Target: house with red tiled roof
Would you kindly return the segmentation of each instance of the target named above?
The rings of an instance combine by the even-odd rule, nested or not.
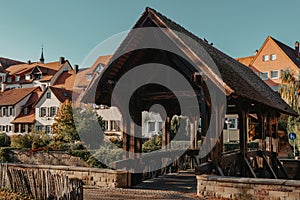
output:
[[[55,117],[62,103],[66,101],[67,100],[71,100],[72,98],[72,91],[65,88],[62,88],[49,86],[43,93],[39,99],[35,104],[35,130],[40,131],[44,131],[47,133],[52,133],[52,131],[51,127],[55,121]]]
[[[280,78],[282,70],[288,69],[295,72],[299,70],[300,65],[299,42],[295,42],[294,48],[290,47],[283,43],[270,36],[269,35],[260,48],[260,49],[255,52],[255,55],[246,57],[238,58],[236,60],[252,69],[261,79],[275,91],[278,91],[281,82],[281,78]]]
[[[43,58],[40,59],[40,62],[33,62],[29,61],[24,64],[12,65],[6,69],[7,73],[6,77],[2,84],[2,90],[16,88],[38,87],[45,88],[51,86],[55,83],[62,73],[67,71],[72,70],[72,66],[67,59],[66,61],[64,57],[60,57],[58,61],[53,62],[45,63]]]
[[[4,133],[10,134],[17,133],[26,133],[31,132],[34,123],[34,119],[30,113],[32,109],[25,111],[24,108],[31,108],[32,102],[34,102],[35,96],[34,94],[41,91],[39,87],[32,87],[30,88],[21,88],[9,90],[0,93],[0,131]],[[20,117],[23,117],[21,121]],[[26,120],[23,119],[26,118]]]

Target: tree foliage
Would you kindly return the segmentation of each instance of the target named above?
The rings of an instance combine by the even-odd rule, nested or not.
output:
[[[53,131],[55,135],[56,133],[55,139],[56,141],[70,143],[74,142],[78,140],[79,140],[79,136],[75,126],[73,115],[72,105],[70,101],[66,100],[61,106],[57,115],[55,119],[55,123],[53,125]]]
[[[283,70],[281,74],[281,80],[282,80],[281,84],[280,91],[279,90],[281,96],[287,103],[292,108],[297,112],[300,113],[299,106],[299,100],[300,82],[300,78],[299,73],[289,70]],[[281,117],[281,121],[286,121],[286,128],[288,133],[293,132],[297,133],[297,146],[299,146],[300,128],[300,117],[298,117],[282,115]]]

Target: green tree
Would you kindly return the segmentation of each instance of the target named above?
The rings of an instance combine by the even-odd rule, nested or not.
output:
[[[72,143],[78,140],[79,140],[79,136],[75,126],[73,115],[72,104],[70,101],[66,100],[61,106],[58,113],[56,119],[55,117],[55,122],[53,125],[53,131],[56,135],[55,137],[55,141],[59,142]]]
[[[283,70],[281,76],[281,84],[280,91],[279,91],[281,96],[287,103],[292,108],[297,112],[300,113],[299,106],[299,94],[298,96],[300,89],[300,79],[299,74],[293,71],[289,70]],[[299,147],[300,127],[300,117],[298,117],[282,115],[281,118],[282,121],[286,121],[286,128],[288,133],[293,132],[297,133],[297,146]]]
[[[96,112],[91,108],[87,107],[83,109],[78,109],[74,110],[74,120],[76,127],[78,133],[82,142],[84,142],[85,146],[90,149],[98,149],[101,144],[102,144],[104,137],[104,131],[103,133],[104,128],[104,124],[102,118],[103,117],[98,116]]]

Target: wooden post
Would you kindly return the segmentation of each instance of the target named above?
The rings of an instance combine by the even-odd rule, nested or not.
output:
[[[240,153],[242,158],[241,162],[241,166],[240,173],[241,171],[241,176],[246,176],[246,167],[245,162],[247,150],[247,139],[248,141],[247,134],[247,114],[245,110],[244,109],[240,109],[242,110],[239,113],[239,127],[240,135],[239,133],[240,147]]]
[[[123,159],[125,159],[129,158],[129,152],[128,154],[129,148],[129,134],[128,136],[129,130],[129,123],[127,121],[123,120],[123,134],[122,132],[123,138]]]
[[[170,142],[170,138],[171,134],[170,129],[171,123],[170,116],[167,116],[166,119],[165,124],[162,131],[162,149],[166,150],[167,148],[167,146]]]

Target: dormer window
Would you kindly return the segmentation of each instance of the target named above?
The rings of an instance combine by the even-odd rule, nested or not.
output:
[[[30,74],[25,76],[25,80],[30,80],[31,79],[31,75]]]
[[[15,81],[18,82],[20,81],[20,76],[18,75],[15,76]]]

